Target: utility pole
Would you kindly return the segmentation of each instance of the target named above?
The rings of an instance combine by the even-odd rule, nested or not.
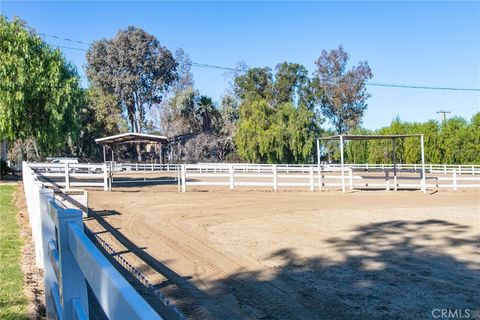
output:
[[[452,111],[440,110],[436,112],[439,114],[442,114],[442,120],[443,122],[446,120],[446,116],[447,112],[449,115],[451,112]]]

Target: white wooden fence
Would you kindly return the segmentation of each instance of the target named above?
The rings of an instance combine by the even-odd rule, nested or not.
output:
[[[479,187],[480,165],[463,165],[425,164],[426,177],[423,181],[421,174],[421,164],[399,164],[394,168],[397,175],[393,174],[393,164],[345,164],[343,172],[339,164],[283,164],[279,165],[238,163],[229,164],[225,163],[202,163],[190,165],[167,164],[129,163],[119,163],[111,162],[95,164],[73,164],[29,163],[46,185],[63,187],[68,189],[72,187],[101,187],[108,192],[116,184],[150,182],[166,182],[165,178],[157,179],[147,178],[148,174],[162,172],[171,172],[170,176],[177,185],[179,190],[186,190],[187,186],[227,186],[232,188],[249,186],[254,187],[270,187],[275,190],[279,188],[302,187],[315,190],[340,187],[343,191],[347,188],[383,188],[387,189],[410,188],[450,188],[454,190],[461,188]],[[143,172],[143,177],[127,178],[129,171],[134,174]],[[181,181],[182,169],[185,165],[185,177]],[[362,172],[377,173],[366,177]],[[122,173],[123,177],[113,178],[118,173]],[[232,166],[233,177],[229,172]],[[313,184],[309,176],[313,175]]]
[[[446,171],[437,172],[432,164],[433,171],[423,178],[418,168],[404,167],[401,171],[397,169],[397,175],[393,175],[393,168],[387,166],[382,168],[377,167],[366,170],[362,167],[357,169],[353,166],[346,166],[343,170],[335,165],[278,165],[256,164],[205,164],[181,165],[181,191],[186,192],[189,186],[225,186],[232,190],[239,187],[268,187],[274,190],[296,187],[302,187],[311,191],[335,188],[340,188],[344,193],[347,188],[351,190],[358,188],[380,188],[388,190],[397,190],[401,188],[420,189],[424,191],[428,188],[449,188],[455,190],[462,188],[480,188],[480,175],[475,176],[473,171],[468,172],[464,169],[460,175],[455,168],[451,168]],[[373,171],[372,175],[365,175],[362,171]]]
[[[162,319],[138,293],[121,275],[96,247],[85,234],[83,228],[82,211],[74,209],[66,209],[55,201],[53,190],[45,188],[38,176],[28,164],[24,162],[22,166],[24,188],[33,240],[35,244],[35,253],[36,265],[44,270],[45,298],[48,319],[89,319],[87,290],[86,283],[88,282],[100,305],[109,319]]]

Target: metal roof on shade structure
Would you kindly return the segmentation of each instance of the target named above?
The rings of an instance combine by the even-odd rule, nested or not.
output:
[[[101,138],[95,139],[96,142],[100,144],[109,145],[128,143],[167,143],[169,139],[165,136],[156,135],[139,133],[125,133]]]
[[[320,137],[317,139],[322,140],[340,140],[341,137],[343,137],[343,140],[365,140],[384,139],[394,139],[401,138],[416,137],[420,137],[423,135],[421,134],[409,134],[387,135],[354,135],[344,134],[342,135],[337,135],[325,137]]]

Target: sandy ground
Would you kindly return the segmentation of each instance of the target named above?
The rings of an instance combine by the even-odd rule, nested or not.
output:
[[[480,232],[480,195],[479,191],[457,192],[440,191],[429,195],[414,191],[391,192],[381,191],[354,192],[344,195],[338,192],[280,191],[223,191],[176,193],[176,185],[136,187],[132,185],[109,192],[89,190],[89,206],[98,214],[93,218],[86,218],[86,225],[114,247],[120,255],[129,261],[189,318],[243,319],[247,318],[280,319],[418,319],[432,318],[432,309],[469,309],[470,314],[480,317],[480,260],[479,254]]]

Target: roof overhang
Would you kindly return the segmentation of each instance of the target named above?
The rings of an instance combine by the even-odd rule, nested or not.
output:
[[[101,138],[95,139],[95,141],[99,144],[112,145],[116,144],[131,143],[167,143],[169,139],[165,136],[162,136],[149,134],[135,133],[125,133]]]
[[[401,139],[405,138],[414,137],[420,138],[423,134],[400,134],[396,135],[337,135],[325,137],[320,137],[317,139],[326,141],[333,140],[340,140],[342,136],[344,141],[345,140],[378,140],[385,139],[383,140],[390,139]]]

